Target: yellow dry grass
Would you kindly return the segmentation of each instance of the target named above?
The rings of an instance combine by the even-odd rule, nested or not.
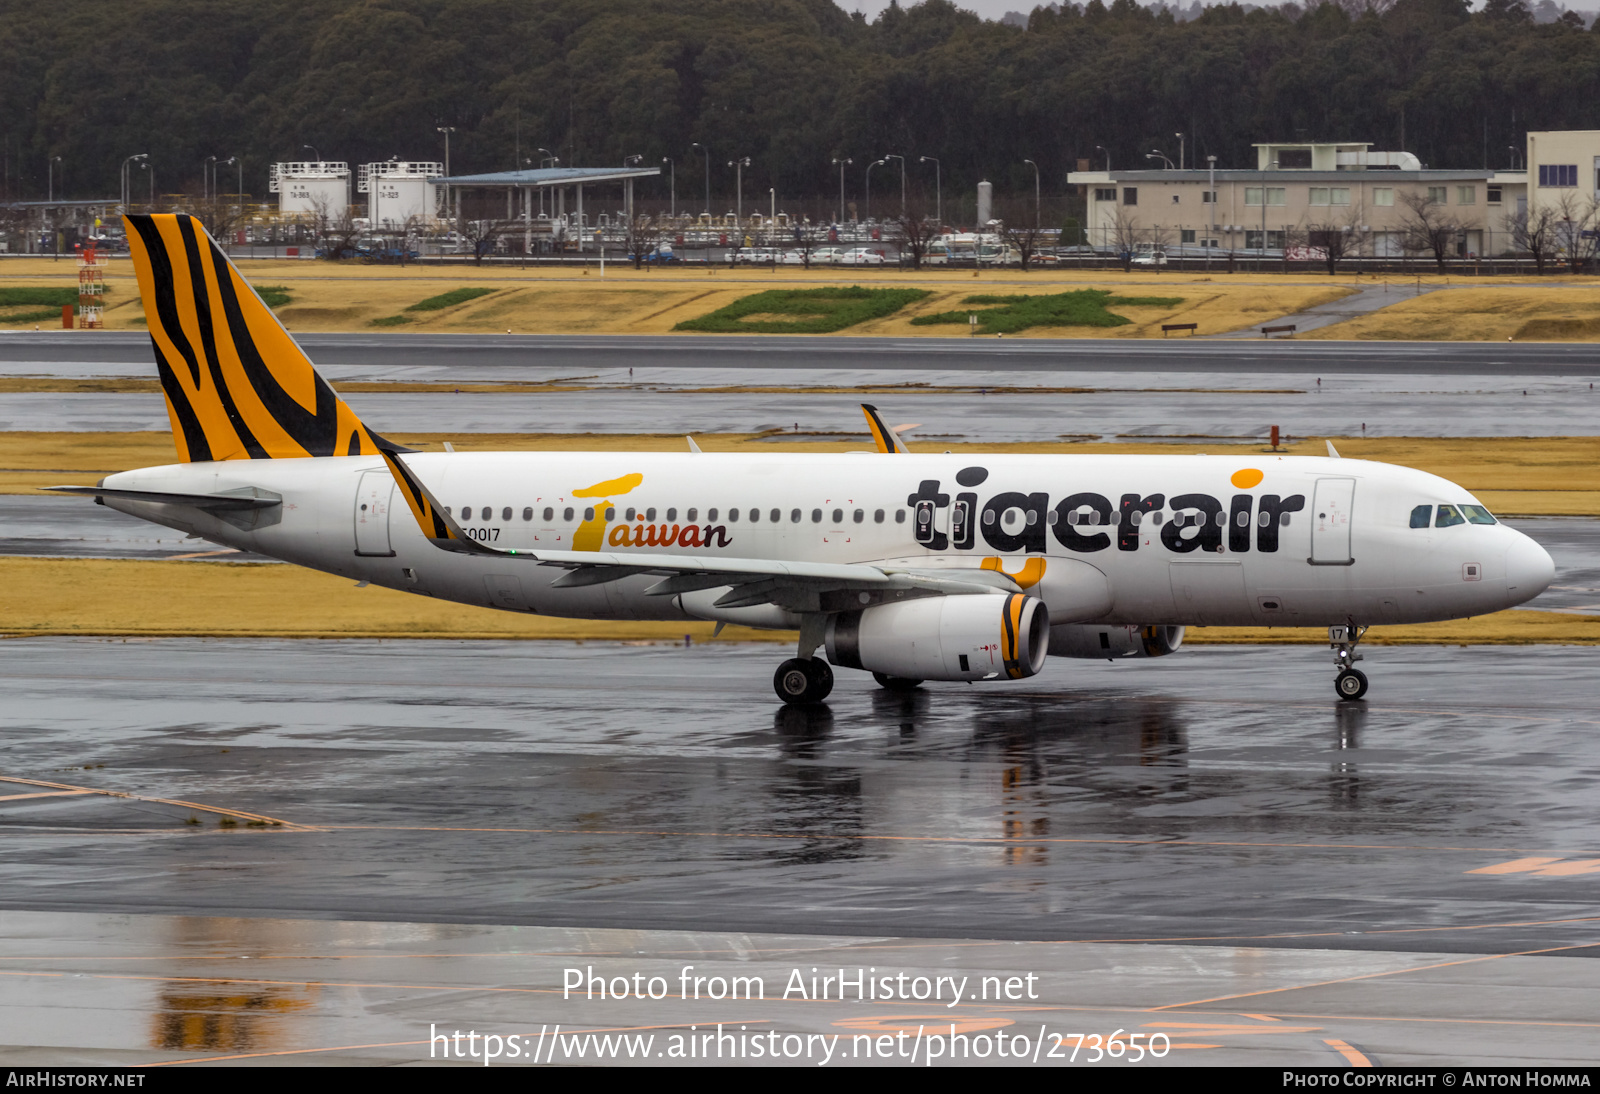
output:
[[[1200,334],[1224,333],[1347,295],[1351,287],[1312,275],[1239,277],[1186,274],[1125,274],[1115,271],[1040,270],[928,271],[865,271],[830,268],[640,270],[611,262],[602,278],[598,266],[519,269],[510,266],[388,267],[281,260],[240,263],[245,276],[252,284],[284,286],[292,299],[277,312],[292,332],[372,331],[374,321],[399,316],[409,321],[387,329],[404,332],[629,333],[667,333],[681,320],[709,313],[744,296],[773,287],[803,288],[863,284],[872,287],[910,285],[930,290],[932,296],[894,316],[847,328],[839,334],[944,337],[966,333],[955,326],[910,326],[911,316],[961,308],[967,295],[1041,294],[1096,287],[1123,294],[1182,298],[1177,307],[1112,309],[1134,321],[1117,328],[1038,328],[1012,337],[1159,337],[1161,323],[1198,322]],[[106,330],[145,329],[130,262],[115,259],[107,272]],[[27,258],[0,265],[0,286],[59,286],[77,277],[74,264]],[[493,294],[435,312],[409,312],[404,309],[426,298],[465,286],[493,288]],[[49,322],[24,325],[53,329]]]
[[[0,560],[0,580],[9,590],[0,607],[0,633],[12,635],[182,635],[347,638],[359,637],[581,639],[681,641],[686,633],[695,641],[710,641],[711,623],[613,623],[559,619],[473,607],[375,587],[359,588],[352,581],[293,566],[165,561],[4,558]],[[729,627],[723,634],[725,641],[792,637]]]
[[[1499,513],[1529,515],[1600,515],[1600,437],[1559,437],[1545,438],[1333,438],[1343,456],[1416,467],[1461,484]],[[0,493],[30,493],[40,486],[86,484],[118,471],[173,462],[177,455],[168,433],[0,432]],[[419,433],[392,435],[403,444],[437,451],[447,439],[460,451],[683,451],[685,442],[680,434],[479,434]],[[912,450],[988,453],[1177,455],[1219,450],[1215,444],[1166,444],[1063,441],[1049,444],[910,444]],[[697,441],[705,452],[786,452],[798,454],[860,450],[862,441],[785,441],[780,434],[696,434]],[[1306,439],[1283,448],[1293,455],[1322,455],[1326,451],[1322,439]],[[1243,459],[1268,451],[1255,445],[1226,448]]]
[[[1449,289],[1407,299],[1404,285],[1396,285],[1396,303],[1376,312],[1298,336],[1315,339],[1438,341],[1600,341],[1600,295],[1591,287],[1513,285]]]
[[[359,588],[350,580],[286,565],[159,561],[0,558],[0,580],[9,591],[0,608],[0,635],[216,636],[302,638],[399,638],[608,640],[709,642],[713,626],[705,623],[611,622],[562,619],[479,608],[373,587]],[[1375,644],[1600,644],[1600,617],[1511,610],[1476,619],[1436,624],[1384,627],[1367,638]],[[1190,630],[1188,641],[1199,643],[1321,644],[1326,631],[1307,628],[1202,628]],[[729,627],[720,640],[793,642],[794,634]]]

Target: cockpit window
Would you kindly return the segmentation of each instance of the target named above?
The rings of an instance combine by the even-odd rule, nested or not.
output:
[[[1411,529],[1425,529],[1430,527],[1433,507],[1429,505],[1418,505],[1411,510],[1410,525]]]
[[[1459,525],[1464,523],[1465,519],[1458,506],[1446,505],[1439,505],[1438,509],[1435,527],[1441,528]]]
[[[1485,507],[1477,505],[1464,505],[1460,508],[1470,523],[1482,525],[1493,525],[1498,522]]]

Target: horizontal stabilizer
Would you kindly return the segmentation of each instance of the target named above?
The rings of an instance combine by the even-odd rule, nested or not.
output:
[[[218,494],[198,494],[115,488],[76,486],[40,487],[47,491],[144,502],[181,505],[210,510],[249,510],[270,508],[282,504],[282,495],[256,488]]]

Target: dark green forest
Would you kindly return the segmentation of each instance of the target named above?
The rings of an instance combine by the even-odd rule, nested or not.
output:
[[[727,161],[747,155],[746,192],[829,197],[839,191],[833,157],[854,157],[845,186],[856,197],[864,164],[887,153],[906,155],[910,177],[932,189],[932,168],[917,157],[939,157],[947,196],[990,177],[1002,191],[1032,192],[1034,159],[1050,193],[1081,158],[1139,168],[1152,148],[1176,159],[1182,131],[1193,163],[1213,153],[1221,166],[1254,166],[1250,143],[1265,140],[1363,140],[1415,152],[1429,167],[1507,167],[1528,129],[1600,128],[1600,38],[1577,19],[1535,26],[1522,0],[1492,0],[1477,14],[1462,0],[1397,0],[1381,12],[1324,4],[1249,11],[1226,3],[1183,23],[1125,0],[1034,10],[1026,28],[985,21],[944,0],[891,8],[870,23],[824,0],[60,0],[0,0],[0,128],[7,199],[43,198],[53,156],[67,196],[115,195],[122,157],[148,152],[162,192],[199,191],[205,158],[243,157],[245,191],[264,194],[267,163],[321,157],[349,161],[444,158],[439,126],[451,126],[453,172],[508,170],[550,148],[568,166],[676,160],[679,194],[697,206],[706,164],[693,142],[709,147],[716,201],[734,189]],[[889,189],[894,166],[880,169],[873,186]]]

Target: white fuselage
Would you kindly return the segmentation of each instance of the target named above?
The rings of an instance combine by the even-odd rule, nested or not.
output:
[[[1479,615],[1520,604],[1544,590],[1554,573],[1550,557],[1528,537],[1497,522],[1411,527],[1417,507],[1477,505],[1465,489],[1417,470],[1359,460],[1268,455],[1172,456],[562,453],[413,453],[406,462],[466,531],[500,549],[636,551],[814,562],[910,564],[921,568],[977,567],[988,559],[1046,602],[1052,623],[1319,626],[1342,622],[1407,623]],[[378,585],[486,607],[595,619],[714,619],[772,627],[795,626],[797,619],[773,605],[718,610],[711,605],[726,588],[669,596],[644,595],[660,577],[642,573],[602,584],[552,589],[564,571],[528,560],[446,552],[425,539],[377,456],[181,464],[120,473],[103,481],[106,487],[210,494],[249,486],[283,495],[283,503],[250,526],[182,506],[107,499],[120,510],[239,548]]]

